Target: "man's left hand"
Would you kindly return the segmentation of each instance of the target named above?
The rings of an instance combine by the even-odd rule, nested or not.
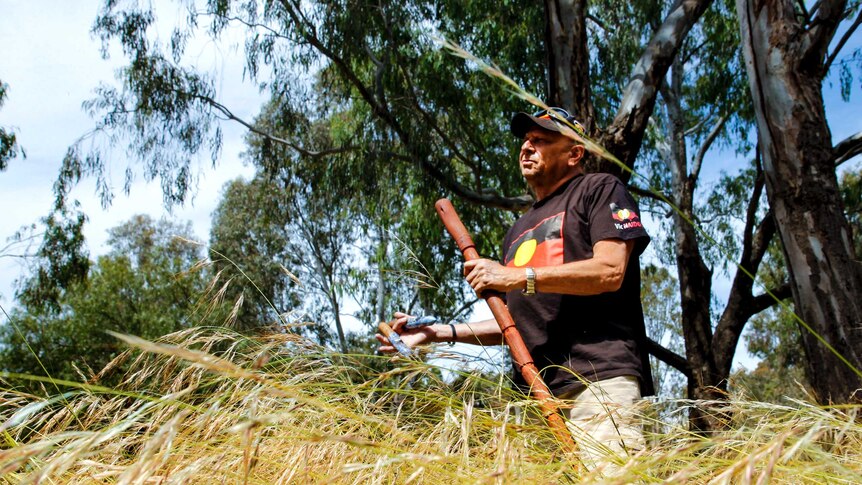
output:
[[[478,259],[465,262],[464,267],[464,273],[468,282],[478,295],[487,290],[492,290],[502,292],[506,292],[515,289],[524,288],[526,283],[526,274],[523,268],[511,268],[504,266],[497,262],[487,259]]]

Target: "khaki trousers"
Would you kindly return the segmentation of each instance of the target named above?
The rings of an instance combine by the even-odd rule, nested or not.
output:
[[[620,473],[620,465],[627,457],[635,454],[644,449],[645,445],[641,424],[636,415],[635,404],[641,397],[637,378],[630,376],[622,376],[592,383],[585,389],[559,398],[570,402],[564,403],[572,407],[563,410],[567,426],[578,446],[581,459],[588,470],[596,470],[607,477],[612,477]]]

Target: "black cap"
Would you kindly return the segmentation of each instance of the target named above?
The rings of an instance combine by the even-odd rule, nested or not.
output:
[[[510,131],[519,138],[523,138],[529,130],[537,126],[547,130],[558,132],[562,132],[562,126],[566,125],[560,120],[562,119],[571,124],[576,132],[582,135],[586,133],[583,126],[576,118],[563,108],[552,107],[546,110],[542,110],[532,115],[522,112],[516,113],[511,120]],[[548,112],[553,110],[553,115]]]

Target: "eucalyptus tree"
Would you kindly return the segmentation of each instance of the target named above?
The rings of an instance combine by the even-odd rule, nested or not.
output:
[[[261,180],[245,181],[238,179],[225,185],[220,202],[213,214],[210,235],[210,257],[213,263],[213,294],[237,308],[230,325],[241,330],[248,331],[271,327],[280,322],[281,315],[297,305],[299,301],[285,270],[294,266],[298,258],[287,250],[285,241],[290,240],[284,222],[284,207],[282,194]]]
[[[22,303],[31,308],[39,307],[47,312],[56,312],[60,310],[60,300],[71,287],[85,281],[91,265],[83,231],[87,216],[79,208],[77,201],[54,206],[50,214],[42,218],[39,227],[44,227],[41,243],[34,254],[25,256],[31,274],[17,285],[15,297]],[[19,232],[16,238],[24,234]]]
[[[211,238],[212,247],[232,262],[216,261],[219,271],[237,272],[230,267],[245,268],[244,308],[238,316],[245,327],[272,323],[276,314],[282,314],[283,323],[294,321],[315,322],[310,328],[320,343],[331,342],[328,327],[317,323],[333,322],[339,348],[345,352],[350,350],[342,319],[346,307],[360,306],[353,316],[370,324],[387,318],[387,304],[403,309],[415,308],[420,299],[416,287],[433,287],[443,266],[429,271],[422,267],[414,250],[402,242],[395,231],[416,218],[401,216],[431,202],[417,202],[418,190],[410,187],[415,184],[396,168],[369,161],[369,157],[386,156],[369,149],[357,153],[351,150],[321,155],[304,153],[300,155],[292,148],[270,143],[269,138],[251,134],[246,157],[261,169],[250,182],[236,181],[230,183],[215,215]],[[300,114],[287,120],[273,101],[256,121],[257,130],[265,127],[270,134],[303,132],[305,141],[319,145],[332,144],[343,128],[337,119],[349,124],[349,113],[332,115],[325,123],[312,123]],[[446,303],[438,305],[427,302],[450,292],[425,292],[424,306],[445,309]],[[226,291],[235,300],[238,290]],[[404,197],[409,191],[417,197]]]
[[[19,153],[23,155],[23,152],[17,142],[17,135],[10,129],[0,127],[0,170],[5,170],[10,160],[16,157]],[[0,80],[0,108],[2,108],[7,96],[8,85]]]
[[[856,133],[834,146],[823,102],[822,85],[843,49],[862,23],[862,10],[858,1],[836,0],[819,1],[812,4],[788,0],[737,0],[741,35],[762,149],[767,196],[774,213],[790,275],[792,291],[800,324],[808,327],[802,334],[807,360],[808,378],[821,402],[844,402],[862,399],[862,325],[862,265],[853,246],[850,226],[845,215],[836,174],[836,165],[862,152],[862,135]],[[859,59],[860,52],[858,48],[848,60]]]
[[[351,245],[357,238],[356,228],[352,226],[344,208],[300,185],[286,187],[279,181],[260,175],[248,182],[234,181],[228,187],[214,219],[211,240],[217,270],[226,281],[226,297],[237,302],[239,327],[249,329],[282,325],[306,327],[319,343],[326,344],[332,340],[326,322],[334,323],[339,347],[345,353],[347,349],[343,319],[344,297],[350,293]]]
[[[9,321],[0,327],[0,368],[8,372],[40,375],[71,380],[90,379],[99,374],[105,365],[126,348],[124,344],[104,331],[109,330],[154,339],[171,332],[199,324],[205,315],[198,300],[207,285],[208,274],[203,271],[190,271],[201,258],[200,247],[173,237],[192,238],[190,224],[176,224],[164,220],[155,221],[146,216],[135,216],[130,220],[110,230],[107,243],[110,250],[91,264],[85,278],[71,282],[59,295],[51,308],[38,301],[25,300],[11,312]],[[117,374],[105,378],[107,382],[115,382]]]
[[[145,172],[162,179],[167,201],[184,200],[193,174],[189,155],[208,150],[216,156],[222,136],[215,123],[221,116],[254,127],[250,121],[237,118],[228,106],[219,103],[214,79],[180,63],[193,36],[201,33],[200,23],[209,22],[208,33],[217,38],[231,25],[246,26],[247,73],[288,103],[307,90],[309,77],[320,76],[320,89],[333,91],[346,108],[362,106],[363,122],[355,135],[379,134],[392,145],[388,150],[391,162],[411,167],[420,176],[470,203],[507,209],[522,209],[532,200],[515,170],[507,169],[509,151],[499,145],[500,120],[520,106],[497,84],[467,64],[455,62],[431,40],[431,33],[446,36],[481,56],[487,55],[530,92],[546,92],[550,103],[574,109],[592,121],[595,110],[590,92],[592,70],[588,48],[587,2],[547,2],[544,10],[507,2],[339,2],[246,1],[188,2],[188,23],[177,27],[164,45],[152,34],[156,18],[152,8],[133,2],[107,1],[93,28],[106,44],[118,39],[130,63],[121,71],[122,89],[101,86],[97,98],[86,106],[102,118],[96,131],[118,140],[127,134],[131,153],[148,162]],[[631,67],[616,66],[616,72],[628,71],[610,123],[604,129],[591,122],[593,134],[630,167],[634,163],[655,102],[659,86],[683,39],[711,2],[688,0],[652,8],[657,21],[637,38]],[[102,152],[84,152],[80,142],[70,150],[66,165],[88,173],[105,175]],[[270,142],[283,143],[307,154],[347,150],[356,146],[302,147],[291,140],[270,136]],[[611,2],[596,5],[595,11],[613,10]],[[319,105],[314,114],[327,112]]]
[[[160,177],[168,203],[185,199],[192,180],[194,155],[207,152],[216,160],[221,138],[217,121],[226,118],[243,124],[268,143],[293,148],[307,161],[318,161],[328,154],[353,152],[393,173],[407,173],[411,182],[399,187],[415,201],[449,193],[472,205],[513,210],[525,209],[533,200],[510,160],[516,146],[499,142],[508,114],[523,107],[493,79],[475,70],[470,63],[456,62],[432,40],[433,33],[460,43],[479,56],[489,57],[528,91],[545,94],[550,103],[574,109],[591,120],[601,112],[608,123],[590,122],[591,132],[630,167],[634,164],[662,79],[687,33],[711,2],[707,0],[651,4],[654,22],[636,36],[627,58],[590,62],[588,20],[587,2],[549,2],[542,8],[508,2],[263,2],[249,1],[188,2],[188,21],[175,29],[163,44],[154,33],[156,17],[151,7],[133,2],[106,2],[93,28],[106,44],[117,39],[129,61],[121,73],[122,88],[102,87],[87,107],[101,118],[95,134],[103,134],[113,141],[128,140],[130,154],[146,163],[144,170],[150,177]],[[182,63],[193,36],[208,33],[217,39],[232,25],[246,28],[247,73],[273,95],[285,120],[299,111],[319,121],[339,112],[351,117],[342,137],[329,146],[304,145],[299,132],[285,138],[255,126],[254,121],[241,119],[221,102],[214,78]],[[479,212],[472,207],[464,210],[468,227],[475,230],[484,253],[494,255],[502,228],[513,216]],[[70,149],[64,173],[105,175],[104,152],[86,152],[83,141]],[[409,242],[423,240],[435,264],[453,253],[429,242],[442,240],[428,223],[399,222],[420,231]],[[595,66],[612,66],[620,77],[602,81],[601,93],[622,92],[594,108],[590,88]],[[406,212],[428,221],[434,218],[430,208]],[[594,5],[595,12],[614,11],[615,1]],[[617,25],[602,24],[610,33]],[[616,14],[628,14],[621,6]]]
[[[753,114],[744,78],[735,11],[731,2],[716,1],[686,38],[659,90],[658,108],[653,116],[643,157],[650,184],[659,188],[673,205],[643,189],[640,181],[631,187],[646,197],[644,206],[660,217],[663,238],[657,238],[660,257],[676,266],[681,311],[680,315],[686,357],[674,356],[675,367],[688,377],[688,396],[698,399],[718,400],[725,396],[736,349],[746,323],[754,315],[776,303],[768,293],[755,294],[752,275],[756,274],[775,231],[772,214],[762,206],[763,178],[758,161],[734,174],[723,173],[714,181],[703,181],[701,175],[717,145],[741,154],[751,149],[749,137]],[[733,272],[730,290],[720,315],[714,315],[713,283],[717,273]],[[698,428],[711,429],[722,425],[715,413],[694,411],[693,422]],[[782,298],[789,296],[789,285],[779,281],[770,291]]]
[[[802,342],[802,331],[794,318],[792,301],[789,306],[776,306],[752,319],[744,336],[750,353],[761,359],[756,368],[745,372],[734,373],[732,387],[741,387],[756,400],[779,402],[787,397],[805,399],[810,396],[813,389],[805,374],[807,363],[806,354]],[[858,253],[862,246],[862,167],[858,166],[844,171],[840,181],[840,188],[846,214],[853,233],[853,243]],[[771,285],[789,280],[779,241],[775,239],[768,250],[772,257],[760,268],[759,278]]]
[[[315,192],[334,191],[342,200],[361,193],[365,202],[347,209],[370,241],[378,270],[375,291],[363,290],[382,316],[385,296],[394,286],[385,282],[383,267],[398,268],[393,240],[409,248],[441,291],[417,293],[422,308],[447,308],[450,313],[469,296],[458,282],[456,255],[436,220],[431,203],[441,195],[454,196],[468,228],[475,232],[481,252],[491,257],[499,254],[498,243],[516,211],[529,207],[533,200],[513,161],[517,143],[504,143],[507,117],[526,107],[470,63],[456,61],[431,38],[436,35],[457,42],[479,57],[489,59],[524,88],[554,104],[575,111],[587,121],[589,133],[631,169],[641,150],[660,92],[672,93],[667,74],[684,49],[687,56],[706,55],[684,40],[713,2],[708,0],[616,2],[550,1],[534,6],[511,2],[320,2],[188,1],[188,21],[176,27],[165,43],[158,40],[155,11],[136,2],[106,1],[93,30],[107,44],[118,40],[129,63],[120,73],[121,88],[102,87],[87,107],[100,118],[95,135],[126,142],[133,160],[145,161],[146,175],[161,178],[167,202],[184,200],[194,177],[194,157],[206,154],[216,162],[221,141],[220,122],[227,119],[249,128],[253,162],[269,177],[281,177],[283,189],[308,167],[326,165],[337,175],[329,177],[324,169],[305,183]],[[216,78],[191,66],[186,48],[201,34],[219,40],[231,27],[245,29],[246,73],[272,96],[258,120],[242,119],[223,101]],[[63,173],[105,175],[104,152],[87,152],[83,142],[70,148]],[[611,171],[628,181],[629,171],[596,158],[589,163],[590,169]],[[652,350],[681,369],[690,369],[687,360],[655,344]],[[709,140],[708,97],[702,96],[700,143]],[[733,115],[740,108],[715,105],[711,120]],[[686,281],[695,282],[709,271],[698,266]],[[696,386],[715,386],[717,373]],[[683,271],[698,258],[681,260]],[[705,352],[706,346],[692,346],[691,352]]]

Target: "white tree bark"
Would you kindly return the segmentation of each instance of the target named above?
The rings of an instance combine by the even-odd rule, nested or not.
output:
[[[847,2],[823,2],[816,26],[806,31],[789,0],[737,0],[745,59],[755,107],[769,201],[774,212],[791,277],[796,312],[812,331],[802,330],[804,346],[807,353],[809,378],[821,402],[847,402],[862,386],[862,275],[862,267],[855,255],[838,188],[830,130],[826,121],[821,89],[822,69],[826,49],[839,19],[824,17],[829,11],[838,16]]]

